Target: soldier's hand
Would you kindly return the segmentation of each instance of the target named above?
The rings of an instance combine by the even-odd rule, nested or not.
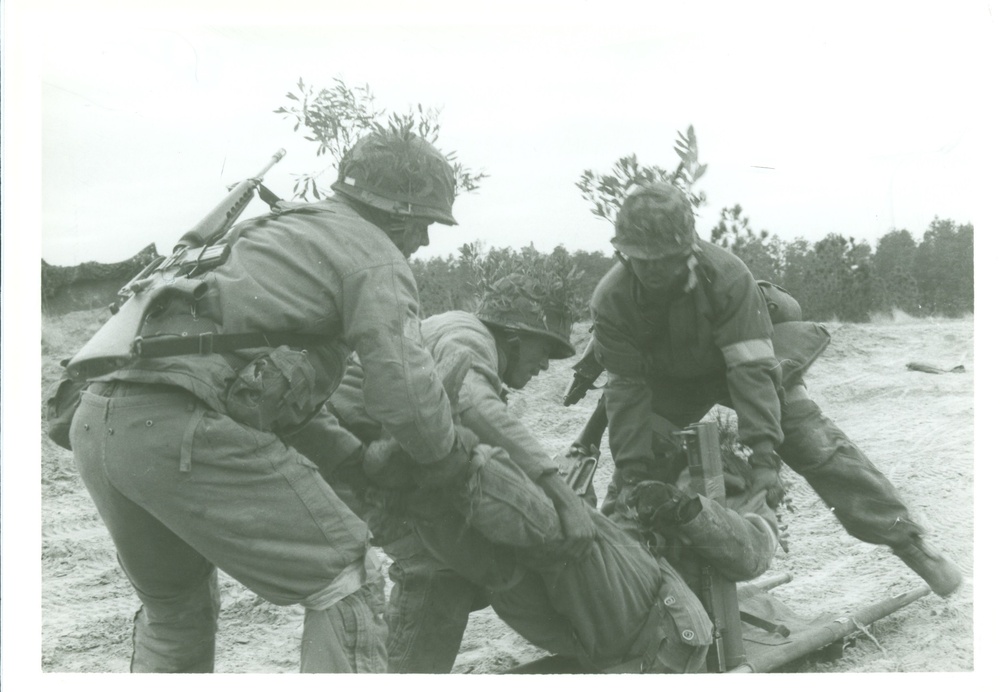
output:
[[[615,512],[624,517],[634,516],[634,509],[628,506],[628,498],[636,486],[642,482],[650,479],[649,463],[641,461],[635,461],[625,463],[617,468],[613,476],[612,482],[617,494],[615,498]]]
[[[765,491],[767,504],[773,509],[778,507],[784,497],[785,491],[780,475],[781,460],[774,451],[760,452],[755,451],[751,456],[749,461],[751,468],[751,493]]]
[[[600,450],[598,446],[592,443],[588,446],[578,442],[574,442],[570,447],[566,455],[567,456],[574,456],[580,458],[592,457],[595,459],[600,459]]]
[[[373,442],[364,450],[362,465],[364,475],[377,485],[384,488],[402,488],[410,486],[414,483],[414,461],[410,458],[396,441],[392,439],[381,439]]]
[[[656,481],[643,481],[630,490],[626,503],[635,513],[637,519],[641,525],[655,530],[668,528],[691,521],[700,511],[701,505],[697,498],[672,485]]]
[[[596,529],[594,525],[592,511],[583,499],[577,495],[557,474],[547,474],[538,479],[538,484],[552,501],[558,515],[564,538],[558,546],[552,546],[553,552],[573,560],[583,557],[591,549],[596,538]]]
[[[416,481],[418,485],[425,488],[440,487],[465,479],[467,472],[471,469],[470,462],[473,452],[479,443],[478,437],[469,429],[460,425],[455,425],[455,442],[451,452],[444,458],[431,464],[421,465],[416,474]]]

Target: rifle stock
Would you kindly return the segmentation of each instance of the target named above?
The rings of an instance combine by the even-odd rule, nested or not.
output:
[[[119,290],[119,302],[110,306],[112,316],[67,363],[67,375],[77,381],[93,378],[121,368],[137,356],[136,342],[147,317],[163,299],[180,296],[196,301],[204,290],[204,283],[187,277],[221,264],[228,256],[229,246],[220,242],[248,205],[266,172],[285,155],[285,150],[280,148],[257,175],[232,186],[224,199],[178,241],[170,257],[155,259]]]
[[[65,366],[70,378],[79,381],[99,376],[123,367],[136,356],[136,341],[147,315],[153,312],[164,301],[179,297],[197,301],[208,288],[204,281],[184,278],[166,280],[158,275],[146,280],[148,284],[139,284],[132,295]]]

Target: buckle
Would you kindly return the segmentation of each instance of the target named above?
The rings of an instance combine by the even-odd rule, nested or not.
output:
[[[209,355],[213,353],[213,343],[215,334],[212,332],[205,332],[198,335],[198,349],[197,353],[200,355]]]

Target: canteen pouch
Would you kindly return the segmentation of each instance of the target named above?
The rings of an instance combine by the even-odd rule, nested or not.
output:
[[[282,344],[265,355],[255,358],[237,371],[235,380],[228,386],[224,399],[227,414],[237,421],[263,431],[285,434],[292,432],[310,420],[329,397],[340,381],[348,352],[345,346],[333,345],[320,346],[309,351]]]

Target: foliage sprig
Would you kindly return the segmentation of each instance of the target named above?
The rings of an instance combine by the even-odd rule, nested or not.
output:
[[[343,156],[359,139],[372,132],[413,133],[436,145],[440,132],[440,108],[428,108],[419,103],[406,111],[389,113],[375,106],[375,97],[367,83],[362,87],[349,87],[342,78],[333,78],[331,85],[317,89],[300,78],[296,84],[298,92],[289,91],[285,96],[293,104],[277,108],[274,112],[294,121],[293,131],[304,130],[304,139],[316,143],[316,155],[321,158],[330,157],[330,163],[315,171],[297,174],[293,189],[293,197],[304,200],[321,198],[319,181],[335,172]],[[484,170],[472,171],[459,161],[455,151],[443,153],[451,165],[457,182],[457,191],[476,191],[487,176]]]
[[[704,192],[695,192],[693,188],[707,170],[707,164],[699,164],[697,140],[693,126],[688,126],[686,133],[678,131],[674,149],[680,159],[673,171],[669,171],[659,166],[640,165],[635,154],[622,157],[613,164],[611,172],[607,174],[597,174],[589,169],[585,170],[575,185],[590,204],[593,214],[614,223],[625,198],[633,186],[655,182],[669,182],[685,192],[696,209],[705,203],[707,198]]]

